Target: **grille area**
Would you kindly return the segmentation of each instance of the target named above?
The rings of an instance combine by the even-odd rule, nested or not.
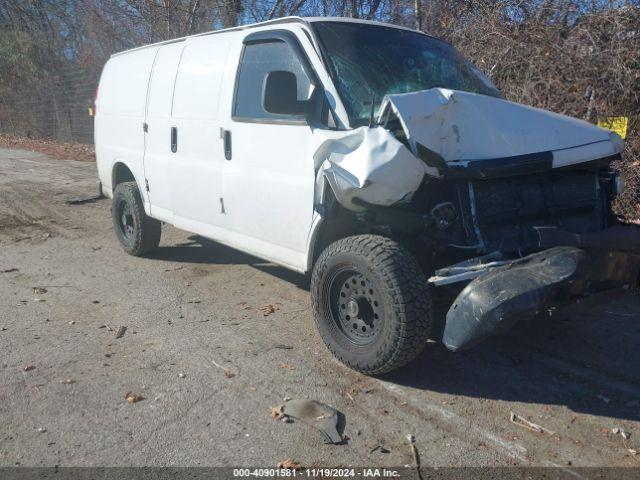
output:
[[[583,233],[600,230],[608,225],[610,187],[608,179],[603,173],[594,171],[569,171],[565,172],[550,172],[525,176],[483,180],[473,180],[468,183],[471,208],[475,210],[475,220],[476,234],[479,232],[487,250],[517,251],[531,235],[535,226],[555,226],[573,233]]]

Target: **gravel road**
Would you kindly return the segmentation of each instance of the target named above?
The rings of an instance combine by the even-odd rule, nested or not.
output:
[[[305,466],[401,466],[413,462],[405,436],[413,433],[424,466],[557,465],[570,470],[579,466],[639,466],[640,458],[628,449],[640,450],[640,297],[635,290],[619,290],[521,326],[468,352],[453,354],[437,344],[429,344],[421,357],[403,370],[376,380],[353,372],[333,361],[314,329],[306,277],[165,225],[160,250],[144,259],[125,255],[112,232],[108,200],[68,206],[67,199],[95,192],[95,164],[58,160],[33,152],[0,149],[0,465],[123,466],[272,466],[289,456]],[[320,434],[306,425],[271,420],[268,410],[286,397],[316,399],[335,407],[345,415],[348,440],[344,445],[324,445]],[[541,434],[509,422],[512,411],[549,430]],[[124,398],[127,391],[144,397],[131,405]],[[260,308],[271,304],[275,311],[267,316]],[[123,337],[115,338],[119,326],[127,326]],[[627,440],[615,428],[631,435]]]

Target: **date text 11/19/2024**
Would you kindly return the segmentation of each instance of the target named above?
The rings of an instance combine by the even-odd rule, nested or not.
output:
[[[356,477],[369,478],[397,478],[401,476],[398,470],[382,468],[362,468],[358,469],[352,468],[311,468],[300,470],[272,468],[257,468],[253,469],[247,468],[233,469],[233,477],[239,478],[248,477],[262,477],[273,478],[282,477],[297,478],[295,477],[310,478],[322,477],[331,478],[352,478]]]

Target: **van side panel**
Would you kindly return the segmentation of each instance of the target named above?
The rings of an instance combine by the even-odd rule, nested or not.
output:
[[[222,170],[224,162],[224,147],[220,132],[222,125],[218,114],[222,84],[227,81],[225,74],[228,53],[231,45],[237,38],[237,32],[230,32],[213,35],[189,38],[186,42],[176,79],[173,104],[173,122],[177,129],[177,148],[169,169],[171,181],[172,207],[176,226],[186,228],[185,220],[193,221],[200,225],[195,232],[202,234],[206,227],[214,225],[220,226],[225,220],[222,210],[221,197]]]
[[[171,191],[173,187],[173,182],[170,175],[170,164],[176,160],[175,155],[171,150],[171,128],[175,125],[171,116],[175,80],[185,41],[162,45],[156,56],[149,88],[146,120],[148,127],[146,135],[146,142],[144,164],[145,175],[149,185],[150,212],[153,217],[165,221],[172,222]]]
[[[114,56],[106,64],[101,77],[96,107],[95,130],[96,155],[99,177],[108,196],[112,191],[112,172],[115,162],[121,162],[128,166],[139,185],[146,209],[148,210],[148,200],[144,186],[143,158],[144,152],[144,135],[143,130],[148,84],[153,63],[158,48],[154,47]]]

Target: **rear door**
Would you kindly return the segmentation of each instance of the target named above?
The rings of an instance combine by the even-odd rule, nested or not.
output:
[[[294,48],[279,34],[269,38],[270,31],[265,31],[256,41],[246,39],[240,57],[234,92],[226,128],[228,156],[224,164],[223,189],[227,228],[232,231],[232,245],[298,270],[304,270],[306,266],[306,244],[312,221],[315,173],[312,157],[312,129],[303,116],[274,115],[264,111],[262,104],[262,89],[267,73],[283,69],[296,74],[299,100],[309,100],[312,89],[309,73],[303,67],[300,56],[304,54],[301,48]]]
[[[174,160],[174,155],[171,150],[171,131],[174,125],[172,118],[172,104],[175,79],[184,45],[184,41],[163,45],[157,53],[153,68],[149,87],[146,114],[146,145],[144,163],[145,175],[149,190],[149,197],[151,201],[151,215],[159,219],[171,222],[172,216],[171,191],[173,184],[170,173],[171,164]]]

